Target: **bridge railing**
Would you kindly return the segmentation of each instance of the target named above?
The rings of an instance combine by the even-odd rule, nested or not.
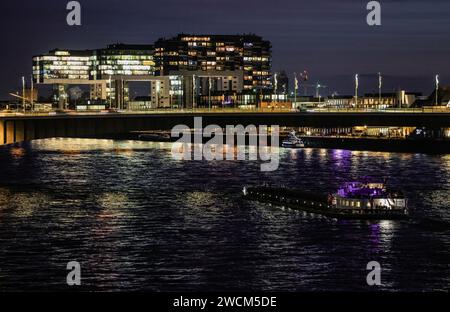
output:
[[[156,109],[141,111],[124,110],[110,111],[62,111],[40,112],[9,112],[5,113],[0,111],[0,117],[39,117],[65,115],[85,116],[89,115],[128,114],[138,115],[151,114],[186,114],[231,113],[297,113],[301,112],[306,113],[388,113],[415,113],[419,114],[430,113],[450,113],[450,107],[427,107],[425,108],[392,108],[380,110],[381,109],[351,108],[314,108],[303,110],[292,109],[266,108],[238,109],[240,108],[214,108],[210,109],[206,108],[186,109]]]

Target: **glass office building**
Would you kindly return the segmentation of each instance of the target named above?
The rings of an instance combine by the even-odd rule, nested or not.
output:
[[[191,35],[181,34],[173,38],[167,39],[159,39],[155,44],[155,53],[156,73],[159,75],[169,75],[181,72],[230,72],[241,71],[243,74],[243,89],[249,91],[268,90],[272,90],[271,71],[271,43],[255,35]]]
[[[144,76],[149,75],[153,76],[155,71],[155,64],[153,58],[153,46],[149,45],[132,45],[116,44],[109,46],[105,49],[95,51],[94,69],[93,74],[94,79],[108,79],[109,76]]]
[[[33,75],[36,83],[43,83],[48,80],[57,80],[61,79],[68,80],[87,80],[92,79],[91,73],[94,57],[91,51],[84,51],[54,50],[45,55],[37,56],[33,57]]]
[[[53,84],[55,92],[55,102],[59,102],[59,107],[66,107],[68,85],[91,85],[90,99],[107,103],[108,107],[124,108],[128,102],[134,100],[129,91],[129,84],[134,81],[149,82],[156,91],[158,82],[165,87],[151,95],[157,106],[168,107],[195,107],[247,105],[251,103],[258,105],[265,97],[273,93],[273,86],[271,68],[271,43],[255,35],[191,35],[182,34],[169,39],[160,39],[153,45],[112,44],[103,49],[87,50],[53,50],[46,54],[33,57],[33,69],[34,81],[39,84]]]
[[[149,45],[132,45],[117,44],[109,46],[105,49],[79,51],[75,50],[53,50],[46,54],[33,57],[33,72],[35,83],[51,83],[55,80],[107,80],[111,76],[153,76],[155,72],[155,64],[153,58],[153,46]]]

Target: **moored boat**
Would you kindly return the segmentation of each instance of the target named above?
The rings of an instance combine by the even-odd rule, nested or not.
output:
[[[138,136],[138,139],[143,141],[158,142],[169,142],[171,139],[170,135],[166,133],[143,133]]]
[[[294,132],[290,132],[288,136],[282,143],[282,147],[287,148],[303,148],[306,146],[302,139],[301,139],[295,135],[297,134],[293,131]]]

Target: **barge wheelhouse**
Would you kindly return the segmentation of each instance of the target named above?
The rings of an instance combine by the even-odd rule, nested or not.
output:
[[[336,210],[345,211],[349,213],[372,214],[407,214],[407,200],[401,191],[387,190],[385,183],[375,182],[347,182],[338,189],[337,193],[333,195],[332,200],[333,200],[332,205]]]

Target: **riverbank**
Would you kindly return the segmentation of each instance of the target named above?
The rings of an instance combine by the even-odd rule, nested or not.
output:
[[[301,137],[305,142],[307,147],[314,148],[341,149],[367,151],[398,152],[432,154],[450,154],[450,140],[436,139],[423,139],[419,140],[409,139],[370,138],[337,137]]]
[[[414,153],[429,154],[433,155],[440,154],[450,154],[450,140],[440,139],[410,139],[388,138],[335,137],[298,136],[305,142],[307,148],[341,149],[345,150],[362,151],[389,152]],[[131,133],[106,137],[109,139],[130,140],[137,140],[155,142],[176,142],[179,138],[171,138],[168,133],[159,133],[162,135],[158,138],[158,132],[152,132],[152,135],[148,136],[140,137],[141,133]],[[211,138],[203,138],[204,143],[208,142]],[[281,135],[280,140],[280,146],[285,136]],[[246,135],[246,144],[249,144],[249,137]],[[268,144],[271,144],[270,139],[268,135]],[[234,139],[237,143],[237,138]]]

